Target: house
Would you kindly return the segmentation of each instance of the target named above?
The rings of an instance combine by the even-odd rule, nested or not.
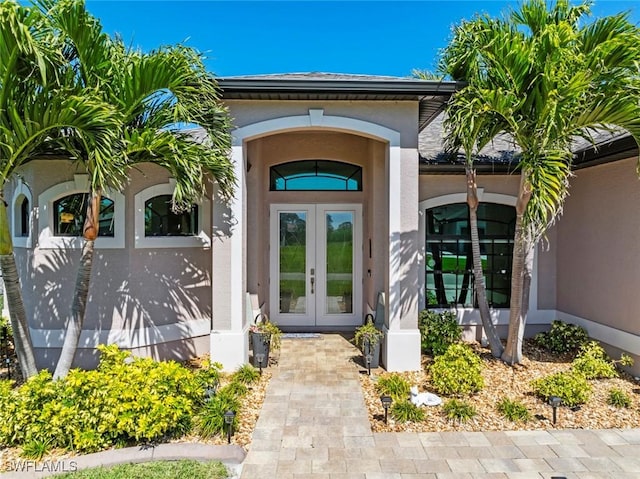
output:
[[[233,201],[224,204],[211,184],[206,196],[188,212],[175,216],[166,205],[173,183],[163,170],[149,164],[131,172],[130,185],[122,192],[106,192],[101,211],[101,225],[86,321],[75,363],[81,367],[96,364],[95,345],[113,341],[137,354],[182,359],[207,352],[229,370],[249,360],[248,327],[259,310],[289,331],[352,331],[371,312],[384,327],[383,362],[389,371],[420,369],[420,337],[417,325],[418,312],[425,307],[455,308],[463,325],[480,340],[481,331],[470,273],[464,168],[442,156],[442,108],[459,84],[391,77],[321,74],[291,74],[220,79],[220,86],[234,122],[232,155],[239,183]],[[554,318],[577,323],[612,349],[640,356],[639,294],[640,215],[634,212],[640,191],[635,169],[637,150],[627,136],[606,137],[596,150],[588,144],[577,146],[575,175],[563,217],[549,233],[547,245],[536,250],[528,334],[545,329]],[[53,368],[61,347],[79,256],[82,202],[87,191],[86,176],[60,160],[30,162],[10,191],[13,239],[39,366]],[[493,317],[506,334],[515,199],[518,183],[512,145],[499,139],[478,158],[482,250]]]

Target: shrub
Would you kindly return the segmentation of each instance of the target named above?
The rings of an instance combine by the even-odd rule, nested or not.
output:
[[[392,373],[379,377],[376,386],[376,390],[382,395],[389,395],[395,401],[406,400],[410,393],[410,383],[403,377],[400,374]]]
[[[607,400],[608,404],[620,408],[629,408],[631,405],[631,400],[628,394],[621,390],[622,389],[613,388],[609,390],[608,398]]]
[[[397,422],[420,422],[424,420],[425,415],[424,410],[407,400],[401,400],[393,403],[391,410],[391,415]]]
[[[240,404],[236,397],[227,388],[223,388],[211,400],[207,401],[195,420],[196,430],[202,437],[210,437],[225,434],[227,429],[224,416],[225,412],[230,411],[238,412]],[[234,418],[233,427],[235,428],[237,424],[238,415]]]
[[[614,364],[601,346],[595,341],[592,341],[582,346],[578,355],[572,362],[572,369],[590,379],[610,378],[617,377],[618,373]]]
[[[130,353],[121,351],[115,346],[100,346],[101,358],[98,369],[93,371],[72,370],[64,379],[53,381],[49,372],[42,371],[13,391],[4,383],[0,387],[0,444],[11,446],[22,445],[33,450],[40,443],[56,448],[89,452],[134,441],[151,441],[167,436],[182,434],[191,428],[191,420],[196,403],[200,401],[203,393],[195,374],[175,362],[157,362],[147,358],[132,358]]]
[[[249,391],[246,385],[236,380],[231,382],[219,390],[218,395],[222,394],[231,397],[240,397],[245,395]]]
[[[562,404],[569,407],[573,407],[586,402],[590,398],[591,388],[585,377],[581,374],[574,371],[568,371],[554,374],[532,381],[531,385],[536,395],[540,396],[546,401],[552,396],[556,396],[562,398]]]
[[[238,368],[232,376],[232,381],[236,381],[245,384],[250,384],[256,382],[260,378],[260,374],[258,370],[250,364],[244,364]]]
[[[548,350],[557,353],[572,352],[576,351],[582,346],[586,344],[588,340],[587,332],[581,327],[577,325],[554,320],[549,332],[537,334],[534,338],[535,344]]]
[[[424,352],[429,352],[435,356],[444,354],[449,346],[460,341],[462,336],[462,329],[458,323],[456,314],[450,311],[446,311],[441,313],[431,310],[424,310],[420,313],[419,320],[419,328],[421,336],[421,345]]]
[[[29,441],[24,444],[22,448],[21,455],[26,458],[32,459],[39,460],[49,451],[49,444],[47,441],[39,440],[34,440]]]
[[[505,397],[498,403],[497,408],[500,413],[508,420],[514,422],[521,421],[525,422],[529,420],[531,416],[530,412],[528,410],[524,404],[518,401],[509,399]]]
[[[220,382],[222,368],[222,364],[216,362],[212,363],[208,360],[203,363],[202,368],[195,370],[195,376],[199,385],[203,391],[208,388],[216,388]]]
[[[448,419],[453,421],[464,422],[472,418],[477,414],[475,408],[470,404],[466,402],[455,399],[451,399],[446,402],[443,407],[443,411]]]
[[[482,365],[482,361],[467,344],[452,344],[444,354],[436,358],[430,369],[431,377],[431,381],[435,390],[441,394],[452,395],[468,395],[480,391],[484,386],[484,380],[481,373]]]

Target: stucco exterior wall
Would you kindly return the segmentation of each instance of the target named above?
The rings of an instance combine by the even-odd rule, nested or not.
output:
[[[159,358],[177,358],[193,356],[208,351],[208,341],[196,341],[189,331],[195,321],[210,323],[211,311],[211,257],[209,248],[135,248],[134,219],[135,215],[134,196],[149,186],[168,183],[168,175],[156,165],[147,164],[130,172],[130,182],[124,192],[125,208],[124,248],[96,248],[91,284],[81,347],[87,351],[78,351],[76,365],[91,366],[95,359],[94,346],[112,330],[118,330],[121,344],[142,351],[147,351]],[[81,250],[73,248],[44,248],[37,240],[43,222],[48,222],[46,215],[32,219],[32,248],[16,247],[15,252],[24,294],[25,307],[34,338],[41,367],[52,367],[57,359],[63,329],[70,314],[76,274]],[[54,186],[73,179],[75,174],[84,173],[68,162],[47,160],[31,163],[22,173],[25,182],[30,188],[32,195],[32,211],[37,217],[39,195]],[[184,338],[180,347],[168,348],[161,344],[175,339],[175,333]],[[12,198],[12,184],[6,193],[7,198]]]
[[[564,208],[564,214],[558,225],[558,285],[557,302],[559,311],[637,335],[640,334],[638,286],[640,282],[640,216],[637,211],[640,200],[640,184],[635,171],[636,159],[629,159],[577,171],[571,181],[570,194]]]
[[[418,102],[384,101],[285,101],[269,101],[233,100],[227,102],[229,106],[234,125],[239,128],[251,124],[275,118],[279,118],[299,115],[304,116],[308,115],[310,109],[323,109],[325,116],[339,116],[361,120],[384,126],[401,133],[401,147],[406,148],[417,148],[418,140],[417,124],[418,110]]]

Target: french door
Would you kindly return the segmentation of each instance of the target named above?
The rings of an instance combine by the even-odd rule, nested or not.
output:
[[[270,210],[270,318],[279,325],[302,327],[327,327],[354,326],[362,323],[362,218],[361,205],[351,204],[272,204]]]

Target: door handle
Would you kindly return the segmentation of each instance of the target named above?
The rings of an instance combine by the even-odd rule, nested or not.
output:
[[[311,289],[310,293],[313,294],[314,294],[314,290],[315,276],[314,278],[315,273],[315,269],[313,268],[311,268],[310,273],[311,277],[310,278]]]

